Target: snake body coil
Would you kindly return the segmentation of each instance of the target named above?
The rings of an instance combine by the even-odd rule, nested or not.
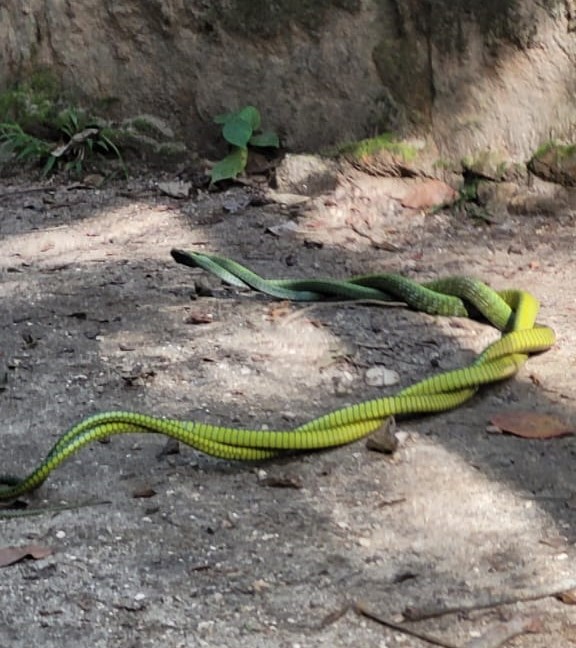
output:
[[[531,294],[518,290],[494,291],[482,282],[466,277],[453,277],[419,284],[397,274],[359,276],[346,281],[325,279],[295,280],[266,280],[234,261],[218,256],[172,249],[172,256],[178,263],[207,270],[231,285],[256,290],[277,298],[298,301],[308,301],[332,298],[355,300],[362,299],[403,302],[413,309],[436,315],[484,318],[502,332],[502,337],[488,347],[467,367],[433,376],[400,391],[397,395],[363,402],[331,412],[289,431],[252,430],[231,428],[190,421],[183,421],[124,411],[111,411],[89,417],[71,428],[61,436],[38,467],[25,478],[0,477],[0,500],[13,498],[36,488],[65,460],[89,443],[115,434],[136,433],[158,433],[174,438],[207,454],[230,460],[265,460],[286,452],[332,447],[353,442],[379,428],[388,416],[438,412],[455,408],[473,396],[481,385],[505,379],[515,374],[531,354],[549,349],[556,339],[552,329],[535,323],[540,304]]]

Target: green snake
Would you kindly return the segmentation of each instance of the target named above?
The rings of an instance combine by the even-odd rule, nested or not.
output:
[[[552,328],[535,323],[540,304],[530,293],[519,290],[495,291],[479,280],[459,276],[419,283],[397,274],[362,275],[346,280],[320,279],[298,279],[266,280],[235,261],[223,257],[175,249],[170,253],[176,262],[208,271],[232,286],[252,289],[280,299],[298,301],[309,301],[326,299],[400,301],[412,309],[435,315],[481,318],[502,332],[501,338],[487,347],[469,366],[427,378],[391,396],[365,401],[333,411],[289,430],[240,429],[124,411],[111,411],[88,417],[62,434],[37,468],[24,478],[0,477],[0,500],[14,498],[39,487],[60,464],[89,443],[112,435],[130,433],[159,433],[178,440],[206,454],[228,460],[261,461],[291,452],[334,447],[353,442],[374,432],[391,416],[438,412],[455,408],[473,396],[481,385],[506,379],[514,375],[531,354],[548,350],[556,342]]]

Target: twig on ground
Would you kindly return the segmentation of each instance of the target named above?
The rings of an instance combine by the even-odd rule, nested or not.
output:
[[[371,619],[384,626],[396,631],[419,639],[432,645],[444,648],[460,648],[454,644],[440,639],[423,632],[412,629],[400,624],[390,621],[367,607],[365,603],[358,601],[354,603],[354,608],[357,613]]]
[[[516,594],[512,593],[498,598],[489,593],[478,600],[453,606],[434,606],[418,608],[406,608],[403,612],[404,618],[408,621],[421,621],[446,615],[466,612],[537,600],[558,596],[564,592],[576,588],[576,583],[573,579],[553,584],[536,587],[531,590],[521,591]]]
[[[75,510],[82,508],[98,506],[111,504],[111,501],[107,500],[100,500],[98,501],[90,501],[71,504],[54,505],[44,508],[34,508],[30,509],[26,508],[0,508],[0,519],[10,519],[35,516],[39,515],[59,513],[64,511]]]
[[[324,629],[329,626],[336,622],[344,616],[350,609],[350,605],[346,604],[340,608],[326,615],[320,623],[319,625],[319,629]]]
[[[0,200],[8,198],[15,196],[37,192],[42,192],[55,191],[55,187],[51,186],[33,186],[35,187],[30,187],[18,189],[7,192],[0,194]]]
[[[53,192],[57,190],[70,191],[76,189],[88,190],[96,188],[94,186],[81,182],[75,182],[68,185],[58,187],[54,185],[43,185],[20,188],[0,194],[0,200],[9,198],[15,196],[32,193]],[[67,206],[66,204],[61,206]]]

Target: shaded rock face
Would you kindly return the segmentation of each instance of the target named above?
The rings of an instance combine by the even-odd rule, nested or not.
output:
[[[146,112],[168,119],[182,139],[208,152],[219,142],[219,132],[211,117],[250,103],[260,108],[266,125],[278,131],[288,149],[313,150],[387,131],[432,136],[440,156],[453,159],[491,149],[513,159],[529,159],[531,151],[551,137],[571,137],[576,119],[573,91],[576,84],[576,39],[573,33],[576,2],[572,0],[318,0],[132,0],[95,2],[91,0],[23,0],[0,5],[0,88],[46,65],[80,101],[97,101],[108,107],[108,117],[119,118]]]

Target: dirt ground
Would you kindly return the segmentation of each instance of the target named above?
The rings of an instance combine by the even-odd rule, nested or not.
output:
[[[392,456],[370,452],[363,443],[259,466],[222,462],[167,444],[163,437],[125,436],[84,449],[56,471],[38,492],[27,498],[33,507],[105,499],[108,505],[0,521],[0,546],[37,544],[54,550],[46,559],[24,561],[0,570],[0,647],[9,648],[118,647],[311,647],[421,648],[431,644],[357,614],[347,606],[359,601],[388,621],[436,637],[440,645],[492,647],[501,644],[479,638],[495,625],[539,617],[541,632],[521,635],[505,644],[519,648],[576,646],[576,608],[552,595],[576,586],[576,501],[574,437],[537,441],[486,432],[492,414],[515,409],[551,413],[575,426],[576,282],[574,211],[502,217],[492,224],[447,211],[428,216],[401,208],[384,180],[355,174],[330,193],[299,208],[250,201],[244,188],[179,200],[164,196],[149,177],[94,190],[71,185],[26,186],[22,180],[4,181],[0,194],[0,377],[7,377],[0,398],[2,420],[0,472],[23,474],[34,467],[61,432],[87,415],[116,408],[239,426],[288,427],[343,405],[393,392],[423,377],[467,362],[497,335],[488,326],[454,318],[435,318],[395,307],[287,305],[225,286],[201,272],[174,264],[168,251],[174,246],[215,252],[238,260],[267,276],[335,276],[395,270],[419,279],[465,273],[484,279],[493,286],[529,289],[543,302],[540,320],[556,329],[559,343],[548,353],[532,358],[516,379],[486,389],[454,413],[398,421],[402,447]],[[390,387],[368,386],[365,373],[375,365],[398,372],[399,384]],[[439,608],[457,610],[417,622],[406,622],[409,610]]]

